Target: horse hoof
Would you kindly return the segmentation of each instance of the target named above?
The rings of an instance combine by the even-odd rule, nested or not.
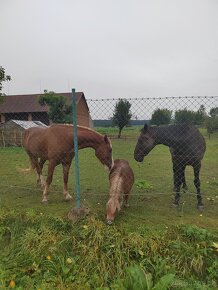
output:
[[[179,204],[174,202],[172,203],[172,207],[177,208],[178,208]]]
[[[44,190],[45,186],[46,185],[41,183],[39,184],[42,190]]]
[[[48,203],[48,200],[42,200],[41,203],[45,205],[49,204]]]
[[[67,202],[72,200],[73,199],[71,195],[67,195],[65,198],[66,203]]]
[[[65,202],[69,202],[72,201],[72,198],[67,198],[69,199],[64,199]]]
[[[107,220],[107,222],[105,222],[109,225],[112,225],[113,223],[113,221],[111,220]]]
[[[201,205],[197,205],[197,209],[199,210],[203,210],[204,209],[204,205],[202,203]]]

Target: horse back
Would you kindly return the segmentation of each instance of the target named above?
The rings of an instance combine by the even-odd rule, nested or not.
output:
[[[115,183],[118,183],[118,181],[120,185],[118,191],[119,189],[120,193],[128,193],[131,189],[133,185],[134,181],[134,174],[132,169],[129,165],[128,161],[127,161],[123,159],[118,159],[114,160],[114,165],[110,172],[109,177],[111,187],[114,187]]]
[[[171,154],[174,160],[180,157],[184,160],[188,160],[186,161],[191,164],[190,165],[198,160],[202,160],[203,157],[206,150],[206,143],[204,138],[200,132],[196,127],[189,125],[183,127],[183,131],[177,131],[178,136],[175,134],[171,144],[169,145]]]

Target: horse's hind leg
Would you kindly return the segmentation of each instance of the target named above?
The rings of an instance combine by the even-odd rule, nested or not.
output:
[[[124,194],[124,207],[129,207],[128,200],[129,196],[129,192],[125,193]]]
[[[45,186],[45,181],[43,177],[42,172],[43,166],[46,161],[45,159],[40,158],[39,165],[40,171],[39,169],[38,178],[38,183],[40,183],[41,187],[44,188]]]
[[[194,182],[197,192],[197,208],[199,209],[203,209],[202,194],[201,196],[200,185],[200,180],[199,176],[201,167],[201,162],[197,162],[193,167],[194,171]]]
[[[54,160],[50,160],[48,166],[48,173],[44,188],[43,195],[42,203],[47,203],[48,201],[48,193],[49,187],[52,181],[53,177],[54,170],[56,165],[57,165],[57,162]]]
[[[41,187],[42,185],[42,180],[43,178],[41,174],[43,165],[42,166],[40,165],[41,159],[39,163],[38,161],[38,158],[34,156],[30,155],[29,156],[30,162],[33,169],[36,169],[37,175],[37,184],[41,183]]]
[[[64,198],[67,202],[68,201],[72,199],[72,197],[69,193],[68,188],[68,183],[69,171],[71,164],[71,162],[67,163],[62,163],[63,169],[64,186]]]
[[[182,187],[184,191],[188,190],[187,184],[186,183],[185,174],[185,170],[184,170],[182,179],[183,179],[182,183]]]
[[[174,178],[174,189],[176,193],[175,195],[175,199],[173,203],[173,205],[177,207],[179,205],[180,195],[180,190],[183,180],[183,179],[185,168],[186,167],[180,164],[175,164],[174,162],[173,166]]]
[[[185,171],[184,170],[182,177],[182,185],[183,191],[189,190],[188,189],[188,187],[186,183],[185,175]],[[176,193],[176,189],[175,184],[173,189]]]

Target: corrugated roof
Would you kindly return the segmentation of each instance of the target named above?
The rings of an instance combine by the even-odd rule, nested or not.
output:
[[[28,95],[9,95],[5,96],[4,100],[0,105],[0,113],[21,113],[42,112],[48,112],[48,105],[42,106],[38,103],[38,99],[40,95],[44,95],[42,94],[30,94]],[[67,98],[69,103],[71,103],[72,97],[72,93],[56,93],[56,95],[60,95]],[[85,97],[83,93],[81,92],[76,92],[76,103],[80,102],[81,97]],[[87,107],[88,109],[88,105],[86,103]]]
[[[48,127],[45,124],[40,121],[31,121],[15,120],[11,120],[6,123],[11,123],[11,122],[15,123],[21,127],[25,129],[27,129],[33,127]]]

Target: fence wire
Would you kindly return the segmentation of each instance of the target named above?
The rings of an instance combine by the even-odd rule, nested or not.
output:
[[[98,201],[100,197],[105,197],[104,201],[119,197],[119,191],[125,193],[131,191],[130,198],[130,204],[140,206],[140,202],[134,203],[138,198],[153,196],[163,196],[167,198],[183,190],[187,192],[194,199],[198,193],[198,203],[202,204],[199,198],[201,192],[204,199],[212,202],[217,207],[218,183],[218,96],[200,96],[198,97],[159,97],[107,99],[88,100],[77,102],[77,122],[79,126],[88,127],[92,130],[79,129],[79,149],[85,149],[79,151],[80,180],[82,197]],[[31,189],[34,183],[33,173],[26,170],[28,166],[28,160],[25,148],[28,152],[33,166],[38,170],[38,182],[44,187],[46,179],[52,181],[51,192],[62,192],[62,171],[55,165],[62,164],[65,175],[64,195],[66,199],[70,197],[69,193],[73,191],[75,183],[71,172],[69,178],[69,190],[66,182],[66,178],[73,155],[73,126],[54,125],[56,119],[61,123],[72,123],[72,112],[67,112],[66,108],[59,109],[54,106],[34,106],[28,109],[28,103],[18,106],[21,113],[15,110],[16,104],[1,111],[3,104],[0,105],[1,122],[0,131],[0,149],[2,169],[1,170],[2,188],[17,188],[20,192]],[[112,145],[112,152],[115,163],[121,159],[129,162],[119,163],[110,174],[102,169],[101,163],[111,169],[110,159],[111,153],[110,145]],[[34,128],[35,132],[40,132],[33,136],[31,148],[25,146],[25,135],[28,128]],[[51,131],[49,137],[44,133],[49,127]],[[47,160],[54,158],[49,166]],[[53,180],[51,176],[55,168]],[[16,102],[20,102],[17,95]],[[134,174],[134,182],[131,178]],[[189,165],[193,166],[193,171]]]

